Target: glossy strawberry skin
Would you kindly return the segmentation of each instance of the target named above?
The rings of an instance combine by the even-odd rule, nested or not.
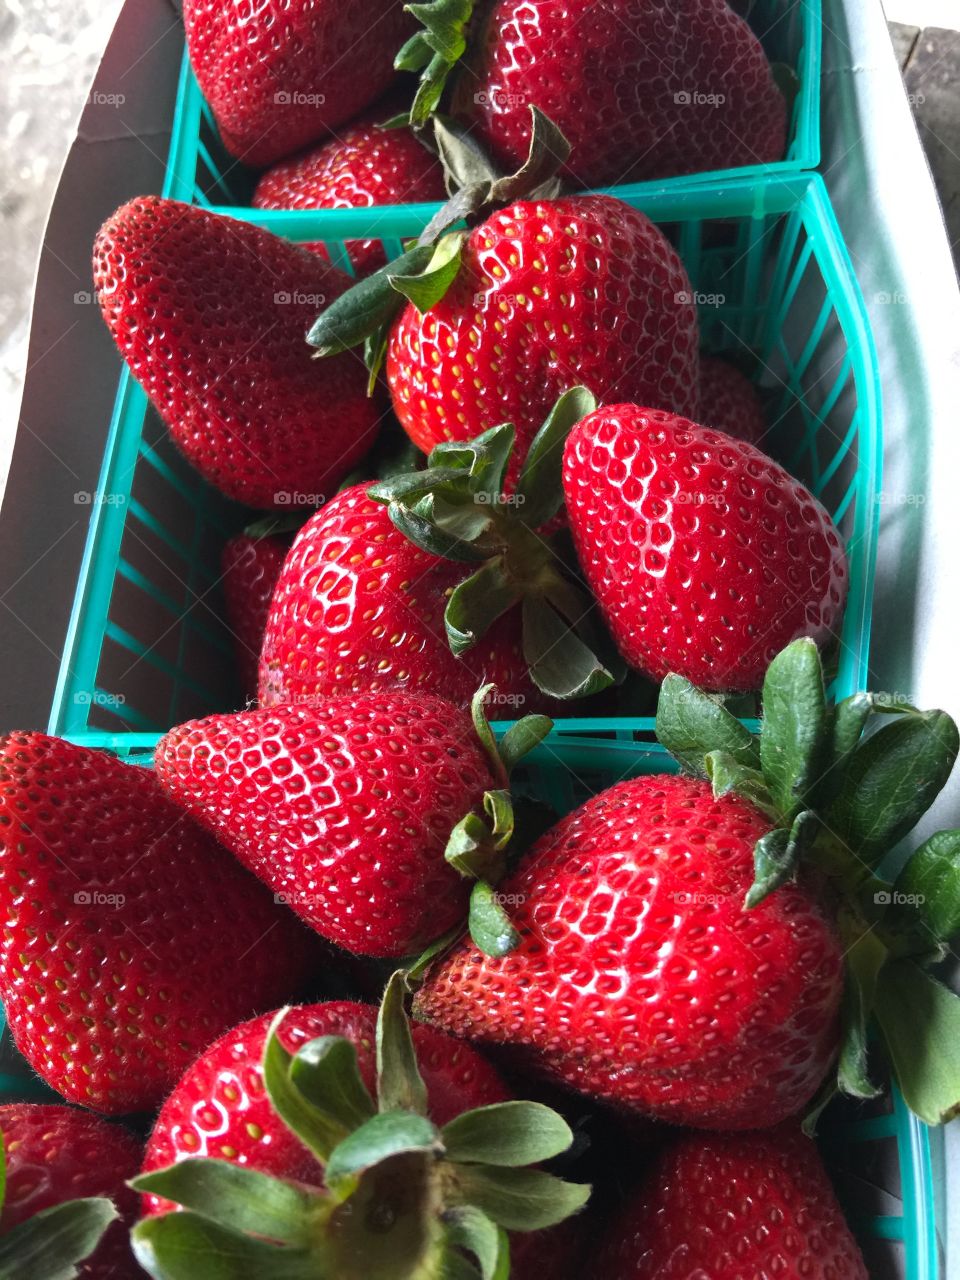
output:
[[[452,109],[468,120],[508,173],[516,169],[528,152],[531,104],[539,107],[559,126],[573,148],[565,173],[583,187],[777,161],[783,156],[786,138],[786,107],[759,41],[724,0],[680,0],[667,6],[651,0],[609,0],[599,7],[579,0],[496,0],[489,6],[471,63],[459,79]]]
[[[154,767],[166,791],[323,936],[354,953],[394,958],[418,952],[465,916],[470,884],[443,857],[451,829],[469,812],[482,809],[484,791],[499,786],[469,716],[435,695],[388,691],[211,717],[175,728],[158,743]]]
[[[490,959],[466,942],[434,966],[416,1002],[418,1015],[465,1039],[511,1046],[523,1067],[600,1100],[671,1122],[724,1130],[769,1126],[796,1112],[812,1097],[836,1053],[843,963],[838,939],[812,894],[802,885],[785,885],[748,912],[742,903],[753,878],[753,845],[771,826],[765,817],[739,797],[714,800],[707,782],[658,775],[617,784],[570,814],[533,846],[500,891],[519,906],[510,914],[523,939],[517,949],[502,960]]]
[[[125,1221],[112,1224],[92,1255],[79,1264],[78,1273],[85,1280],[130,1280],[143,1275],[131,1255],[127,1232],[136,1219],[137,1195],[125,1184],[139,1172],[142,1155],[141,1143],[128,1130],[77,1109],[59,1105],[14,1103],[0,1106],[0,1126],[6,1154],[6,1183],[0,1233],[6,1233],[41,1211],[70,1200],[96,1196],[111,1198]]]
[[[243,695],[250,700],[256,700],[260,652],[272,595],[292,539],[281,535],[256,537],[241,533],[228,540],[221,555],[221,573],[226,619],[232,633],[238,674]]]
[[[791,1280],[869,1280],[862,1255],[848,1227],[814,1143],[791,1125],[770,1132],[731,1135],[685,1134],[663,1150],[612,1226],[598,1254],[589,1280],[703,1280],[766,1280],[767,1276]]]
[[[403,11],[402,0],[364,0],[363,4],[346,5],[335,0],[260,0],[253,6],[245,0],[184,0],[183,15],[190,60],[199,85],[214,112],[224,144],[232,154],[257,167],[265,166],[325,136],[379,98],[395,80],[392,60],[415,24]]]
[[[469,440],[488,428],[508,422],[515,426],[518,440],[510,476],[514,477],[531,441],[560,394],[578,383],[590,388],[601,403],[637,399],[695,416],[699,406],[697,318],[688,278],[676,253],[645,215],[608,196],[578,196],[547,202],[520,202],[494,214],[471,233],[462,253],[463,266],[447,295],[423,316],[409,304],[391,332],[386,373],[397,415],[412,441],[426,453],[445,439]]]
[[[0,741],[0,904],[5,928],[0,944],[0,992],[14,1041],[32,1067],[66,1098],[106,1113],[120,1114],[155,1107],[203,1045],[240,1018],[289,996],[303,980],[314,954],[314,941],[287,910],[275,905],[259,883],[165,796],[152,772],[39,733],[16,733]]]
[[[278,164],[261,177],[252,200],[255,207],[270,209],[338,209],[425,202],[438,202],[446,199],[442,169],[436,157],[406,128],[384,129],[379,123],[388,117],[380,109],[364,120],[355,122],[340,135],[303,154]],[[379,239],[346,242],[346,248],[357,276],[364,277],[386,264],[387,259]],[[321,242],[305,246],[328,259],[326,247]]]
[[[704,425],[761,448],[768,431],[766,416],[755,386],[735,365],[720,357],[702,356],[700,370],[701,419]]]
[[[619,649],[629,664],[658,680],[675,671],[707,690],[746,691],[760,688],[769,661],[793,639],[806,635],[823,645],[838,627],[849,578],[841,538],[823,507],[804,487],[758,449],[669,413],[627,405],[611,405],[588,416],[572,430],[565,446],[563,482],[569,520],[580,563]]]
[[[272,1014],[239,1025],[207,1049],[187,1071],[162,1108],[146,1148],[144,1171],[162,1168],[181,1159],[203,1156],[225,1159],[269,1174],[312,1185],[322,1185],[322,1167],[272,1110],[264,1088],[261,1061]],[[427,1086],[431,1119],[441,1126],[463,1111],[509,1100],[511,1095],[493,1067],[476,1050],[433,1029],[414,1024],[413,1036],[420,1069]],[[343,1036],[354,1044],[363,1081],[375,1097],[375,1043],[377,1010],[373,1005],[338,1001],[290,1008],[279,1030],[280,1041],[291,1054],[310,1040],[325,1035]],[[154,1196],[144,1200],[146,1212],[157,1212],[170,1206]]]
[[[502,719],[546,708],[546,700],[533,684],[522,652],[519,610],[513,610],[494,623],[480,641],[460,658],[454,656],[444,635],[443,616],[449,593],[464,577],[464,566],[421,551],[392,525],[385,506],[367,497],[365,484],[343,491],[311,518],[299,534],[281,572],[267,619],[260,665],[259,690],[261,706],[391,688],[440,692],[453,703],[466,706],[480,685],[493,681],[508,710],[499,712]]]
[[[291,501],[321,501],[373,444],[379,424],[380,404],[366,395],[366,371],[351,353],[315,362],[304,337],[319,312],[349,287],[350,279],[313,255],[258,228],[171,200],[143,196],[122,207],[101,228],[94,247],[94,277],[102,313],[122,355],[156,407],[177,445],[208,482],[233,499],[256,508],[289,510]]]

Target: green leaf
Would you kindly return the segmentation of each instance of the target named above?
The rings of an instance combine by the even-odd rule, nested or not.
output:
[[[682,766],[701,777],[706,777],[705,756],[714,751],[722,752],[740,766],[757,773],[760,766],[759,748],[755,736],[714,697],[699,690],[686,677],[668,673],[661,686],[656,717],[656,734],[659,741]]]
[[[758,840],[754,852],[755,880],[745,899],[745,909],[751,909],[763,901],[765,897],[794,876],[799,862],[811,845],[816,831],[819,827],[819,820],[812,811],[806,810],[797,815],[790,829],[778,827]]]
[[[783,818],[788,824],[803,805],[805,796],[820,776],[824,763],[828,718],[821,663],[816,644],[808,637],[793,642],[774,658],[767,670],[762,693],[763,717],[760,736],[761,769],[775,804]]]
[[[265,1044],[263,1059],[264,1084],[272,1106],[285,1125],[323,1162],[336,1145],[346,1136],[348,1129],[340,1120],[309,1102],[293,1082],[290,1075],[293,1058],[280,1042],[278,1031],[289,1009],[281,1009],[273,1020]]]
[[[508,774],[486,714],[485,703],[489,695],[496,692],[496,685],[491,682],[481,686],[471,700],[471,719],[479,741],[489,761],[495,776],[502,786],[506,787],[508,783]]]
[[[841,1047],[837,1072],[837,1079],[840,1089],[847,1094],[863,1099],[876,1097],[882,1091],[870,1080],[868,1068],[868,1024],[874,1006],[877,976],[886,958],[886,949],[872,931],[866,929],[848,949],[844,959],[844,987],[841,1008]]]
[[[571,148],[567,140],[554,122],[534,105],[530,105],[531,125],[531,135],[527,159],[519,171],[513,174],[497,180],[491,188],[490,197],[491,202],[504,205],[530,196],[559,171],[569,158]]]
[[[499,174],[469,128],[455,120],[437,115],[433,120],[435,140],[449,188],[489,187],[498,178]]]
[[[430,260],[423,270],[415,274],[388,274],[387,278],[391,287],[412,303],[421,314],[426,313],[442,299],[456,278],[461,266],[461,254],[466,232],[454,232],[446,235],[437,241]]]
[[[732,793],[737,794],[751,803],[773,819],[777,819],[777,813],[763,777],[759,771],[739,763],[733,756],[722,750],[712,750],[704,758],[704,765],[716,799]]]
[[[896,1079],[907,1105],[928,1125],[944,1124],[960,1113],[960,1055],[956,1052],[960,1039],[960,998],[908,959],[889,961],[880,972],[877,987],[876,1011]]]
[[[519,944],[520,937],[500,901],[495,889],[488,881],[480,879],[475,883],[471,892],[468,922],[470,934],[475,944],[486,954],[496,958],[507,954]]]
[[[140,1193],[156,1195],[182,1206],[225,1228],[280,1242],[306,1247],[309,1243],[321,1201],[318,1194],[264,1173],[214,1158],[193,1158],[178,1162],[164,1169],[141,1175],[130,1183]]]
[[[404,7],[423,24],[424,29],[409,39],[398,54],[395,65],[398,70],[421,71],[421,80],[410,111],[410,125],[415,128],[422,128],[438,105],[450,73],[466,50],[466,28],[473,11],[473,0],[432,0],[432,3],[409,4]]]
[[[380,1113],[346,1138],[332,1152],[326,1166],[325,1179],[328,1187],[337,1194],[349,1193],[358,1177],[367,1170],[394,1156],[415,1152],[440,1154],[442,1150],[437,1129],[425,1116],[408,1111],[386,1111]]]
[[[522,718],[508,730],[499,743],[499,753],[508,776],[522,759],[546,739],[553,728],[553,721],[548,715],[532,714]]]
[[[318,1259],[305,1250],[267,1243],[227,1229],[192,1212],[182,1211],[147,1218],[138,1223],[130,1235],[134,1253],[141,1267],[156,1280],[266,1280],[335,1280],[333,1273],[318,1265]]]
[[[289,1068],[290,1080],[307,1101],[333,1118],[348,1131],[363,1123],[374,1115],[377,1109],[361,1076],[355,1046],[344,1037],[324,1036],[312,1040],[298,1049]]]
[[[444,558],[469,563],[484,562],[488,557],[488,551],[470,542],[449,534],[440,529],[431,521],[400,503],[391,502],[388,507],[388,514],[395,527],[417,546],[431,554]]]
[[[592,393],[584,386],[575,386],[561,395],[530,445],[521,472],[517,488],[517,497],[521,499],[523,521],[534,529],[552,518],[563,504],[563,492],[561,478],[564,444],[574,425],[596,409],[597,403]]]
[[[448,949],[464,935],[465,930],[463,925],[459,924],[433,942],[416,957],[406,970],[406,974],[408,986],[418,984],[434,960]]]
[[[0,1240],[0,1276],[12,1280],[70,1280],[78,1274],[77,1265],[95,1250],[107,1228],[119,1216],[110,1199],[95,1197],[68,1201],[40,1211],[4,1234]]]
[[[462,875],[470,879],[497,878],[502,871],[502,859],[496,856],[494,836],[486,822],[476,814],[470,812],[453,828],[445,849],[444,858]]]
[[[507,1231],[535,1231],[554,1225],[575,1213],[587,1203],[591,1192],[590,1186],[568,1183],[552,1175],[528,1169],[491,1168],[483,1166],[458,1165],[456,1179],[450,1192],[457,1202],[476,1206]]]
[[[307,335],[307,342],[317,349],[318,356],[325,357],[345,351],[361,344],[394,318],[405,305],[405,300],[396,290],[394,281],[423,273],[433,257],[433,247],[418,245],[408,250],[397,259],[351,287],[322,312]]]
[[[858,746],[849,760],[840,788],[825,818],[828,826],[866,866],[872,867],[912,829],[932,803],[949,776],[957,756],[958,738],[956,723],[943,711],[931,711],[918,714],[907,714],[885,725]]]
[[[883,921],[884,932],[898,936],[901,944],[919,953],[936,952],[941,944],[948,943],[960,930],[960,830],[948,830],[935,833],[915,851],[897,877],[890,895],[891,900]]]
[[[532,678],[539,689],[550,696],[562,699],[585,697],[600,691],[614,682],[614,676],[561,617],[546,598],[526,596],[522,606],[523,632],[523,652]]]
[[[427,1115],[427,1091],[418,1067],[417,1059],[405,1006],[408,991],[404,972],[398,970],[389,978],[378,1013],[376,1047],[379,1109],[381,1113],[403,1110],[422,1116]]]
[[[815,1136],[821,1115],[828,1106],[839,1094],[838,1084],[835,1076],[831,1075],[826,1078],[804,1114],[801,1124],[802,1133],[811,1138]]]
[[[505,1167],[518,1167],[548,1160],[567,1150],[573,1142],[573,1133],[563,1118],[549,1107],[529,1101],[513,1101],[482,1107],[462,1114],[443,1127],[441,1135],[447,1158],[455,1162],[488,1164]]]
[[[473,1254],[480,1265],[482,1280],[509,1280],[509,1246],[507,1234],[495,1225],[487,1215],[473,1206],[462,1206],[448,1213],[446,1223],[448,1242]]]
[[[384,504],[401,503],[409,507],[437,489],[447,485],[452,487],[463,480],[463,470],[454,466],[442,467],[429,466],[425,469],[395,475],[387,479],[373,483],[367,487],[367,497]],[[436,454],[435,449],[430,456],[431,462]]]
[[[522,592],[519,586],[507,573],[502,555],[489,560],[478,570],[455,587],[449,597],[444,614],[445,629],[450,649],[458,657],[469,650],[486,632],[493,623],[522,600]]]

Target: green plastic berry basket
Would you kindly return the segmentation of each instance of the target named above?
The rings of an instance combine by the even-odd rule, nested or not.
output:
[[[769,60],[787,69],[794,92],[785,158],[777,162],[721,169],[665,180],[666,185],[746,178],[756,179],[815,169],[820,162],[820,92],[822,41],[821,0],[756,0],[749,8],[748,21],[763,45]],[[173,160],[178,197],[211,207],[247,203],[253,190],[253,174],[228,154],[222,144],[211,112],[185,59],[179,94],[177,119],[181,134]],[[697,86],[691,84],[688,91],[695,94]]]
[[[834,1103],[822,1116],[818,1138],[848,1218],[858,1238],[874,1280],[936,1280],[940,1275],[929,1129],[908,1111],[896,1089],[879,1101],[864,1105]],[[675,765],[658,745],[639,746],[628,742],[549,738],[530,755],[517,778],[525,790],[549,803],[562,814],[594,792],[627,777],[672,770]],[[5,1027],[0,1042],[0,1102],[54,1100],[56,1095],[37,1081],[13,1045]],[[157,734],[135,734],[112,738],[104,733],[96,743],[132,763],[149,766]]]

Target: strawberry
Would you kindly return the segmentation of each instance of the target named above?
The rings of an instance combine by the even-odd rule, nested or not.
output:
[[[340,135],[303,154],[275,165],[260,178],[252,202],[255,207],[270,209],[333,209],[441,201],[446,198],[442,169],[435,156],[420,143],[409,129],[381,127],[389,113],[383,107],[354,122]],[[346,247],[357,276],[365,276],[385,264],[387,260],[379,240],[348,241]],[[325,257],[329,257],[322,242],[305,246]]]
[[[255,507],[271,508],[299,500],[321,501],[374,442],[379,416],[377,402],[366,397],[364,369],[350,356],[317,365],[303,340],[311,316],[348,286],[350,278],[306,252],[258,228],[170,200],[143,196],[122,207],[101,228],[94,248],[94,277],[103,316],[124,358],[149,395],[178,446],[210,483],[232,498]]]
[[[365,484],[344,490],[310,519],[296,540],[280,574],[266,624],[260,667],[260,702],[265,706],[357,692],[402,688],[417,691],[440,691],[452,702],[466,706],[479,684],[494,682],[507,706],[533,711],[543,700],[531,680],[521,648],[519,615],[515,612],[494,623],[482,647],[458,658],[451,651],[443,635],[443,611],[450,593],[462,576],[462,568],[414,545],[392,524],[386,508],[368,496]]]
[[[699,410],[697,314],[690,302],[691,288],[680,259],[659,230],[642,213],[609,196],[595,195],[544,201],[520,201],[494,213],[472,231],[462,247],[460,269],[444,296],[424,313],[409,303],[390,333],[386,369],[395,411],[412,441],[426,453],[443,440],[470,440],[491,427],[510,422],[517,432],[514,477],[538,428],[560,394],[580,383],[602,403],[635,400],[695,416]]]
[[[388,984],[379,1015],[369,1006],[340,1003],[281,1010],[269,1024],[260,1018],[220,1041],[195,1065],[163,1110],[148,1149],[145,1173],[133,1184],[147,1196],[147,1215],[133,1233],[135,1253],[152,1275],[197,1280],[224,1275],[224,1258],[231,1258],[235,1275],[330,1275],[342,1280],[405,1280],[434,1275],[475,1275],[464,1254],[474,1254],[487,1275],[508,1274],[508,1231],[537,1231],[561,1222],[585,1203],[590,1190],[525,1167],[568,1149],[574,1134],[558,1114],[539,1104],[512,1100],[496,1074],[473,1050],[428,1029],[411,1029],[404,1010],[404,975],[397,973]],[[210,1147],[216,1158],[194,1155]],[[162,1212],[173,1202],[182,1212]]]
[[[136,1215],[136,1195],[125,1185],[141,1165],[141,1144],[128,1130],[76,1109],[60,1105],[14,1103],[0,1106],[0,1126],[5,1154],[6,1176],[0,1231],[0,1250],[6,1275],[78,1275],[88,1280],[125,1280],[142,1275],[131,1255],[127,1232]],[[90,1235],[68,1256],[68,1228],[86,1217]],[[26,1240],[26,1224],[30,1222],[36,1231],[43,1225],[41,1239],[34,1238],[30,1255],[20,1252]],[[119,1209],[127,1225],[112,1223],[91,1253],[86,1247],[115,1216]],[[67,1269],[72,1262],[79,1270]]]
[[[434,694],[393,691],[361,694],[211,717],[174,728],[157,745],[155,765],[160,781],[172,797],[211,831],[320,934],[354,953],[392,958],[415,953],[456,924],[465,914],[471,888],[461,872],[469,871],[482,881],[502,875],[502,843],[474,850],[469,868],[458,857],[445,860],[444,849],[461,820],[472,811],[484,811],[488,792],[495,792],[504,806],[507,771],[481,712],[484,688],[475,700],[474,719]],[[542,737],[552,722],[538,717],[538,736]],[[509,824],[500,820],[495,834],[502,835]]]
[[[184,0],[183,13],[189,57],[198,83],[212,109],[227,149],[250,165],[265,166],[327,134],[374,102],[394,82],[393,57],[410,24],[400,0],[364,0],[363,5],[345,5],[334,0],[268,0],[253,7],[243,0]]]
[[[223,588],[226,619],[233,635],[237,667],[243,694],[247,699],[256,700],[259,658],[265,626],[274,589],[291,543],[291,533],[281,530],[276,519],[264,521],[227,540],[221,555],[221,579]]]
[[[813,1142],[791,1127],[782,1127],[772,1132],[730,1135],[687,1134],[672,1141],[660,1153],[610,1229],[587,1276],[600,1280],[730,1280],[751,1277],[779,1277],[809,1280],[868,1280],[868,1271]]]
[[[262,887],[164,795],[151,772],[122,763],[111,756],[38,733],[14,733],[0,740],[0,891],[5,933],[0,941],[0,990],[14,1041],[34,1069],[65,1097],[111,1114],[153,1108],[203,1046],[241,1016],[274,1003],[299,985],[311,955],[311,940],[289,913],[272,903]]]
[[[808,635],[821,645],[831,638],[838,624],[846,593],[848,571],[842,541],[827,512],[807,490],[758,449],[668,412],[625,405],[609,405],[584,418],[569,434],[564,452],[563,483],[571,531],[584,574],[597,598],[617,647],[630,665],[659,680],[672,670],[707,689],[748,691],[758,688],[771,658],[796,636]]]
[[[786,138],[786,105],[758,39],[724,0],[686,0],[667,6],[648,0],[610,0],[599,8],[585,3],[560,4],[555,0],[494,0],[483,10],[453,96],[452,109],[508,169],[525,156],[530,135],[529,106],[534,105],[552,118],[573,148],[564,172],[583,187],[777,161],[783,156]]]
[[[760,447],[768,431],[766,416],[755,386],[733,363],[720,357],[701,355],[700,384],[701,416],[704,425],[751,444]]]

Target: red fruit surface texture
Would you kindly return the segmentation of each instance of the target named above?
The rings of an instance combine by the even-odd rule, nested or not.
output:
[[[228,540],[221,555],[221,570],[226,618],[232,634],[238,674],[242,691],[247,699],[256,700],[259,660],[265,626],[274,589],[290,546],[291,538],[280,536],[253,537],[246,534],[239,534]]]
[[[843,960],[837,936],[811,892],[801,884],[786,884],[749,911],[742,904],[753,881],[753,845],[771,826],[763,815],[738,797],[714,799],[707,783],[684,777],[655,776],[622,782],[588,801],[540,839],[500,887],[522,941],[501,960],[485,956],[467,940],[434,966],[415,1003],[418,1015],[472,1041],[512,1046],[521,1066],[591,1096],[670,1122],[720,1129],[743,1129],[771,1125],[799,1110],[812,1097],[836,1053]]]
[[[704,425],[761,448],[768,430],[765,413],[755,386],[735,365],[720,357],[702,356],[700,370],[701,421]]]

